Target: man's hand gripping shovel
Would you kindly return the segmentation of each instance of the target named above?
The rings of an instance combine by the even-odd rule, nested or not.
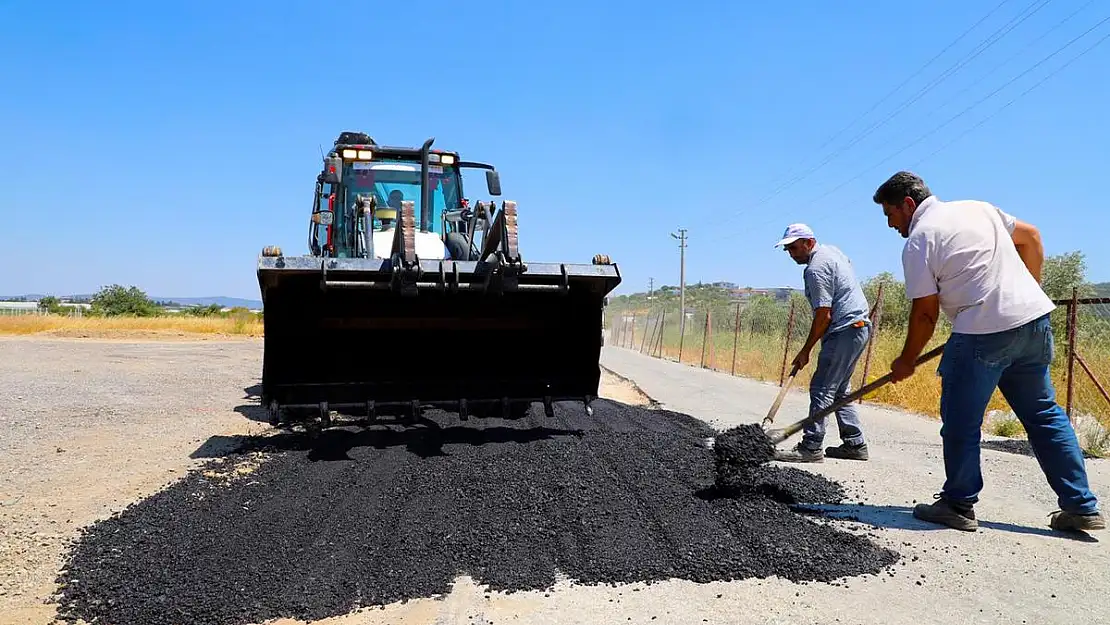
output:
[[[768,426],[772,423],[775,416],[788,390],[792,385],[799,370],[798,366],[794,365],[785,383],[780,390],[766,417],[762,420],[762,427],[766,430]]]
[[[769,414],[764,420],[764,429],[769,439],[775,444],[782,442],[800,431],[809,424],[817,422],[854,401],[888,384],[891,380],[891,374],[888,373],[845,397],[827,408],[787,426],[784,428],[767,430],[766,426],[774,413]],[[944,350],[943,344],[918,357],[915,362],[915,367],[920,365],[940,355]],[[785,385],[783,391],[780,391],[780,398],[771,409],[775,410],[785,390]]]

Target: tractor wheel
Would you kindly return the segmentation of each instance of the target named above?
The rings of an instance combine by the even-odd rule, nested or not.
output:
[[[451,232],[446,235],[445,244],[452,260],[461,261],[465,261],[476,260],[476,256],[469,247],[463,234],[456,232]]]

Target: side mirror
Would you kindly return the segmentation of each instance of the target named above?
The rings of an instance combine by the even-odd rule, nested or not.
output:
[[[501,189],[498,172],[494,170],[486,170],[486,179],[488,192],[494,196],[501,196]]]
[[[326,157],[324,160],[324,169],[323,176],[324,182],[331,184],[340,184],[342,177],[342,159],[339,157]]]

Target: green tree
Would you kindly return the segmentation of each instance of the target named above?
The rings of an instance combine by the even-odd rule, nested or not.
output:
[[[785,329],[788,313],[788,309],[778,302],[771,296],[763,294],[756,294],[751,297],[742,313],[742,324],[758,333],[779,333]]]
[[[62,311],[62,307],[58,298],[54,296],[46,296],[39,299],[38,306],[39,310],[52,314],[58,314]]]
[[[1095,295],[1095,286],[1086,281],[1086,265],[1084,252],[1074,251],[1068,253],[1046,257],[1042,270],[1042,288],[1049,297],[1055,299],[1072,298],[1073,289],[1078,287],[1079,297],[1091,297]]]
[[[876,308],[879,289],[881,284],[883,297],[881,317],[879,325],[880,329],[903,329],[908,325],[910,307],[911,303],[907,297],[904,283],[897,280],[891,272],[883,272],[863,282],[862,286],[866,297],[872,308]]]
[[[207,305],[201,305],[199,304],[188,307],[183,311],[186,315],[202,317],[210,317],[220,315],[222,308],[219,304],[214,303]]]
[[[144,317],[155,316],[159,309],[149,298],[144,291],[134,286],[125,288],[117,283],[103,288],[94,295],[91,302],[91,313],[95,315],[108,316],[135,316]]]

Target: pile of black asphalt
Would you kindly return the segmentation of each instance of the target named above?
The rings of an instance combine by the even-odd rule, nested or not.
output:
[[[735,473],[747,473],[774,458],[775,446],[759,424],[744,424],[729,429],[717,435],[714,442],[714,450],[717,474],[721,476],[729,476]]]
[[[194,625],[256,623],[280,617],[315,620],[371,606],[447,593],[456,577],[467,574],[494,591],[543,590],[563,574],[579,584],[619,584],[676,578],[701,582],[775,576],[796,581],[830,581],[879,572],[899,560],[897,554],[862,537],[813,520],[790,509],[790,503],[839,503],[844,494],[837,485],[797,469],[766,466],[752,468],[738,484],[718,479],[713,452],[702,441],[715,433],[703,422],[687,415],[598,400],[592,417],[578,404],[557,405],[555,419],[547,419],[538,405],[523,420],[459,420],[451,413],[430,412],[418,426],[339,427],[311,437],[295,432],[239,440],[237,447],[154,495],[82,531],[59,578],[59,618],[121,625],[187,623]],[[246,459],[263,459],[252,471],[235,471]]]

